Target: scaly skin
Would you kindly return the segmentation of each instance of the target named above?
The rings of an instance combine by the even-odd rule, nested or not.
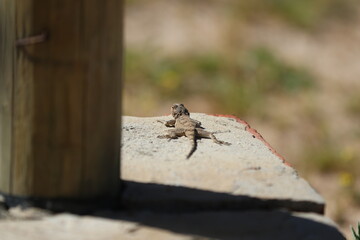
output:
[[[174,104],[171,108],[171,113],[174,118],[175,119],[165,122],[165,126],[170,127],[174,127],[174,129],[168,130],[168,134],[158,136],[158,138],[162,138],[175,139],[184,136],[188,138],[192,141],[192,148],[187,156],[188,160],[195,151],[196,151],[197,147],[197,138],[211,138],[215,143],[220,144],[229,145],[231,144],[223,141],[219,141],[212,133],[204,130],[201,126],[201,122],[190,118],[190,114],[183,104]]]

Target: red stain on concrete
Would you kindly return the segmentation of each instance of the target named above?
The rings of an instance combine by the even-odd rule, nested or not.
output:
[[[257,132],[257,130],[253,128],[245,121],[233,115],[226,115],[216,114],[212,114],[210,115],[221,117],[233,118],[234,119],[238,122],[245,125],[245,130],[252,134],[254,138],[256,138],[263,142],[268,148],[271,152],[281,159],[285,165],[290,166],[291,166],[291,164],[287,162],[283,156],[278,153],[277,152],[261,135],[261,134]]]

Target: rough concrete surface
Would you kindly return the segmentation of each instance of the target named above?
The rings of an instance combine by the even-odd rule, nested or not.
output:
[[[170,214],[166,213],[136,212],[126,212],[100,212],[93,216],[79,216],[71,214],[59,214],[42,218],[38,220],[0,220],[0,240],[7,240],[81,240],[113,240],[117,239],[126,240],[145,240],[149,239],[164,240],[223,239],[264,240],[274,239],[279,240],[309,240],[316,239],[337,240],[344,239],[330,220],[320,215],[314,214],[293,214],[283,211],[250,211],[232,212],[226,211]]]
[[[121,172],[122,179],[126,180],[123,198],[125,205],[138,207],[144,204],[150,208],[151,204],[171,207],[167,205],[186,208],[186,204],[196,207],[225,206],[231,208],[285,208],[298,211],[323,212],[324,206],[324,200],[305,180],[298,176],[297,172],[274,153],[267,145],[248,130],[248,126],[239,122],[234,118],[213,116],[192,112],[191,117],[201,122],[207,131],[216,132],[217,139],[229,142],[231,146],[219,145],[208,139],[199,139],[197,149],[191,158],[187,160],[186,156],[192,146],[188,138],[183,137],[169,141],[165,139],[160,139],[156,137],[165,133],[167,128],[157,120],[170,120],[171,116],[146,118],[134,117],[123,117],[122,165]]]
[[[324,201],[318,193],[275,153],[256,131],[237,119],[230,117],[219,117],[192,113],[192,117],[200,121],[207,130],[216,132],[219,140],[230,142],[232,146],[220,146],[208,139],[198,140],[198,148],[191,158],[186,161],[186,156],[191,147],[190,141],[184,137],[170,141],[156,138],[165,132],[166,127],[156,120],[169,120],[170,117],[143,118],[123,117],[122,166],[121,165],[123,183],[122,187],[121,210],[94,210],[90,216],[81,216],[69,213],[55,214],[43,209],[14,207],[8,209],[5,199],[0,200],[0,240],[83,240],[143,240],[151,239],[162,240],[237,239],[250,240],[315,240],[319,239],[340,240],[344,239],[332,221],[320,214],[324,207]]]

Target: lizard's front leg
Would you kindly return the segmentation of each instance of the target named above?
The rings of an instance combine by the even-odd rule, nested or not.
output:
[[[172,120],[164,121],[158,120],[156,121],[162,123],[163,124],[167,127],[175,127],[175,120],[174,119]]]
[[[230,143],[223,141],[218,140],[213,134],[214,133],[209,132],[199,128],[196,128],[196,130],[198,137],[203,138],[211,138],[215,143],[220,144],[227,145],[231,145]]]

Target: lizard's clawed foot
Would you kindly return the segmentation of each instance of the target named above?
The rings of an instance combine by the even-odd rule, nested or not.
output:
[[[219,141],[219,140],[215,142],[218,144],[223,145],[227,145],[228,146],[232,144],[224,141]]]
[[[228,133],[232,131],[228,130],[226,131],[218,131],[212,132],[213,134],[224,133]]]

